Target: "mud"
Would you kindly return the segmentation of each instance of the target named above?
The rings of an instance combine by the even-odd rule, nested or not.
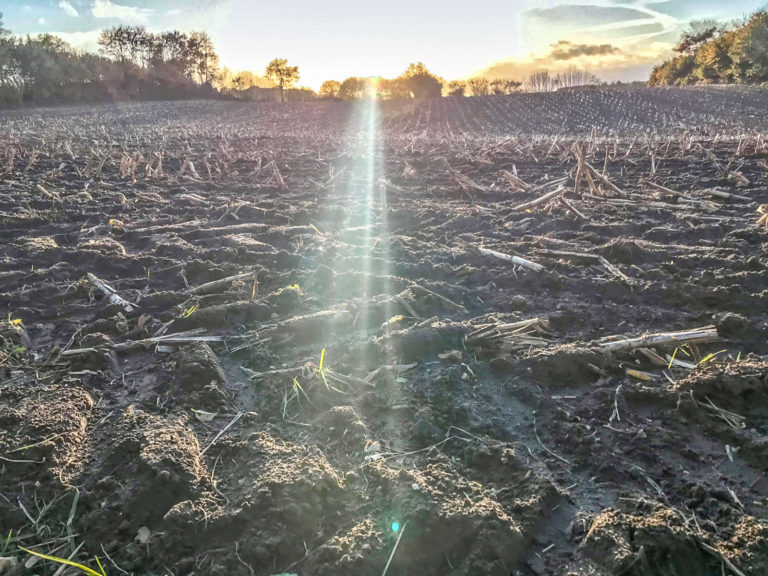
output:
[[[98,555],[108,574],[175,575],[380,575],[389,561],[388,575],[700,575],[768,573],[768,232],[756,226],[758,205],[768,203],[765,91],[714,88],[672,90],[586,90],[560,94],[442,100],[422,103],[254,105],[201,102],[7,112],[0,129],[0,534],[12,533],[4,554],[26,560],[19,546],[67,557],[82,542],[76,559],[93,567]],[[721,341],[689,346],[655,346],[651,351],[607,352],[600,339],[692,328],[715,324]],[[634,202],[622,205],[608,186],[574,191],[575,145]],[[516,207],[544,193],[516,188],[501,171],[515,174],[533,188],[566,176],[566,198],[586,219],[581,219],[556,200],[520,212]],[[480,247],[527,258],[545,267],[541,273],[482,254]],[[521,341],[503,326],[540,316],[548,321]],[[198,296],[190,288],[242,273],[255,273]],[[112,303],[85,275],[99,277],[132,306]],[[602,256],[625,277],[591,259],[556,256],[552,251]],[[53,574],[57,567],[45,561],[17,573]],[[643,186],[646,178],[685,197]],[[711,196],[711,188],[744,198]],[[193,341],[150,340],[173,335]]]

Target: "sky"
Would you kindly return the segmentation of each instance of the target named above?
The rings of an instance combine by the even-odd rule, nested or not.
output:
[[[413,61],[423,61],[432,72],[448,80],[480,75],[522,79],[532,70],[546,68],[557,70],[574,64],[609,80],[646,80],[651,67],[669,55],[671,47],[691,20],[713,19],[725,22],[746,16],[765,5],[765,0],[626,0],[430,0],[0,0],[4,27],[18,34],[56,33],[78,49],[97,50],[98,30],[118,24],[144,25],[150,31],[177,29],[185,31],[204,30],[211,35],[224,67],[262,74],[267,62],[279,56],[300,67],[300,84],[316,90],[325,79],[341,80],[350,76],[397,76]]]

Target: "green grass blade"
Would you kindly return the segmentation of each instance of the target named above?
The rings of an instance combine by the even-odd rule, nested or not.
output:
[[[29,554],[51,561],[61,564],[63,564],[74,567],[91,576],[106,576],[103,567],[101,573],[100,573],[88,567],[73,561],[66,559],[48,555],[37,552],[21,547],[19,549]]]

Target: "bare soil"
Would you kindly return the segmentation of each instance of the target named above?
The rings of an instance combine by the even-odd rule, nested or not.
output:
[[[94,567],[97,555],[109,575],[383,575],[407,575],[768,575],[768,229],[755,225],[768,198],[766,90],[711,87],[694,89],[601,89],[552,94],[392,103],[241,104],[218,102],[159,103],[7,112],[0,116],[0,531],[11,536],[1,555],[20,561],[8,574],[53,574],[59,566],[44,560],[29,568],[19,546],[69,558]],[[719,342],[608,353],[602,339],[708,326],[716,325]],[[546,317],[536,334],[478,337],[478,329]],[[577,184],[577,148],[605,180]],[[556,189],[562,177],[572,211],[556,199],[525,209],[516,208]],[[543,265],[540,272],[487,255],[482,247]],[[109,301],[86,274],[107,282],[131,307]],[[213,288],[191,290],[214,280],[251,273]],[[146,340],[180,333],[192,342]],[[587,260],[552,251],[593,255]]]

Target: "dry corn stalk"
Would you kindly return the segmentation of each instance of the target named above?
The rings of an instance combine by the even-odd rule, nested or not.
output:
[[[126,313],[132,313],[134,309],[134,305],[130,303],[118,295],[114,289],[91,273],[87,273],[87,278],[91,284],[92,284],[108,299],[110,303],[121,306]]]
[[[578,193],[580,188],[581,178],[586,179],[592,193],[596,195],[600,195],[594,182],[597,181],[609,188],[622,197],[628,197],[627,193],[622,190],[609,179],[607,175],[602,174],[595,169],[590,163],[586,161],[584,151],[575,143],[572,149],[577,161],[577,169],[574,193]]]
[[[540,272],[544,270],[544,266],[521,257],[507,254],[484,248],[479,248],[480,253],[484,255],[491,256],[504,261],[533,270],[535,272]]]
[[[451,168],[446,158],[442,158],[452,178],[459,186],[464,191],[473,190],[484,193],[489,192],[486,188],[478,184],[458,171]]]
[[[153,337],[141,340],[118,343],[113,345],[112,349],[116,351],[127,351],[140,349],[149,347],[156,344],[169,345],[180,345],[201,342],[224,342],[223,336],[215,336],[199,335],[205,332],[205,328],[198,328],[192,330]]]
[[[234,281],[250,279],[255,276],[256,271],[249,272],[230,276],[203,284],[189,289],[184,293],[198,295],[202,295],[216,293],[229,287]]]
[[[759,207],[757,211],[760,216],[759,217],[756,223],[759,226],[764,226],[768,231],[768,204],[764,204]]]
[[[514,187],[523,191],[531,190],[531,186],[519,178],[515,175],[505,170],[500,171],[501,176],[510,182]]]
[[[279,189],[284,190],[288,188],[281,174],[275,161],[271,160],[264,168],[271,168],[273,176],[276,182]]]
[[[536,253],[546,257],[561,258],[568,260],[580,260],[589,263],[603,266],[607,271],[617,278],[623,281],[629,285],[634,285],[634,281],[619,270],[619,268],[600,255],[595,254],[581,253],[542,249],[538,249]]]
[[[687,330],[642,335],[634,338],[608,341],[609,342],[599,342],[598,345],[606,350],[616,352],[633,350],[634,349],[656,346],[671,345],[679,346],[683,344],[708,343],[720,340],[715,325],[704,326],[704,327]]]
[[[465,341],[468,346],[498,346],[508,350],[532,346],[544,346],[550,342],[546,337],[549,324],[547,317],[536,317],[531,319],[510,323],[495,323],[484,325],[477,330],[467,335]]]
[[[558,197],[562,195],[566,192],[565,188],[561,186],[555,190],[547,193],[536,199],[532,201],[518,205],[512,209],[519,211],[523,211],[547,202]]]

